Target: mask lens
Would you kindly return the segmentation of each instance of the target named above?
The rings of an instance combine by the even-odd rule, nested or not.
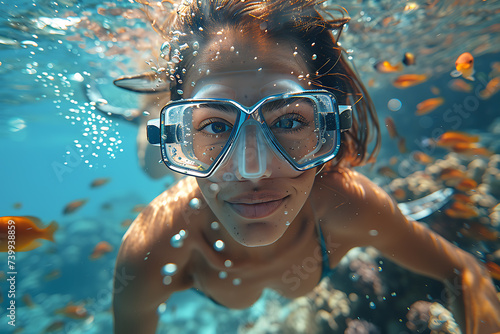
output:
[[[273,100],[266,103],[261,107],[261,114],[270,130],[280,147],[299,168],[314,162],[332,153],[335,149],[337,145],[337,129],[328,128],[324,119],[326,114],[330,112],[330,118],[335,109],[331,99],[327,94],[319,94],[313,95],[305,94],[292,97]]]
[[[177,139],[175,143],[166,144],[164,151],[170,164],[178,167],[197,171],[202,173],[208,171],[222,153],[224,148],[230,139],[236,123],[238,119],[239,111],[236,107],[229,103],[212,101],[214,102],[200,102],[181,104],[170,108],[165,112],[166,122],[172,124],[180,124],[180,129],[177,133]]]

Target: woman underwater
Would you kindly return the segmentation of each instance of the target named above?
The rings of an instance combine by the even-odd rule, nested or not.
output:
[[[473,256],[451,244],[419,223],[407,219],[399,210],[393,199],[368,179],[351,169],[372,159],[379,147],[378,124],[372,101],[342,55],[332,31],[339,33],[348,19],[325,19],[317,12],[317,0],[276,1],[202,0],[182,3],[173,17],[167,19],[161,30],[169,41],[170,101],[162,110],[160,120],[149,122],[150,142],[160,143],[163,160],[171,169],[187,176],[152,201],[137,218],[124,237],[116,264],[113,308],[116,333],[154,333],[158,323],[157,307],[177,291],[194,288],[221,305],[231,308],[245,308],[257,301],[264,288],[272,288],[290,299],[307,294],[354,247],[373,246],[389,259],[413,271],[442,281],[448,288],[460,281],[461,296],[453,306],[456,318],[464,333],[492,333],[500,331],[500,304],[489,275]],[[313,258],[318,265],[304,269],[304,260]],[[369,153],[368,144],[374,139],[373,150]],[[165,264],[171,264],[166,274]]]

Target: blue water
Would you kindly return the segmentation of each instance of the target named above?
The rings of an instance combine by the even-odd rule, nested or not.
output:
[[[119,16],[96,15],[97,8],[106,6],[100,1],[48,1],[0,1],[0,216],[36,216],[46,224],[55,220],[59,225],[55,243],[45,241],[39,249],[16,255],[16,328],[24,328],[23,333],[41,333],[56,320],[64,321],[61,333],[110,333],[112,324],[110,309],[114,262],[126,227],[120,226],[124,220],[136,218],[135,206],[147,204],[175,181],[171,175],[158,180],[150,179],[139,166],[136,149],[137,126],[126,121],[104,115],[91,106],[83,93],[85,84],[94,80],[107,80],[106,98],[124,107],[137,108],[137,97],[110,87],[110,80],[120,75],[137,73],[133,59],[149,60],[145,54],[131,50],[117,55],[104,54],[114,45],[126,48],[128,43],[85,39],[85,43],[66,39],[80,32],[65,18],[66,30],[56,26],[57,20],[43,27],[41,17],[64,18],[70,10],[78,17],[87,12],[93,13],[92,19],[104,26],[123,26],[125,21]],[[461,94],[447,87],[456,56],[486,43],[490,46],[476,52],[475,63],[477,79],[473,87],[483,90],[492,63],[499,60],[499,32],[484,30],[499,19],[500,5],[496,2],[497,14],[485,15],[492,12],[496,3],[479,1],[471,6],[451,7],[456,14],[430,17],[436,25],[426,30],[420,41],[427,46],[438,48],[432,57],[419,56],[417,45],[394,33],[401,27],[387,28],[387,35],[394,34],[394,40],[383,43],[368,41],[362,43],[354,22],[373,28],[369,33],[375,40],[381,36],[366,17],[376,18],[386,12],[381,3],[346,1],[346,7],[354,18],[345,36],[344,47],[354,49],[354,60],[365,82],[373,78],[377,84],[369,90],[376,105],[381,123],[383,139],[378,165],[387,165],[391,156],[400,156],[396,142],[390,139],[383,123],[384,117],[391,116],[406,139],[408,151],[405,156],[416,150],[426,150],[437,159],[448,153],[442,149],[425,148],[422,142],[447,130],[459,130],[491,137],[490,126],[500,115],[500,93],[487,100],[480,99],[475,92]],[[159,326],[159,333],[169,327],[181,326],[186,333],[235,333],[239,325],[256,320],[265,310],[261,303],[246,311],[227,311],[192,293],[188,292],[173,296]],[[407,49],[417,54],[417,66],[405,69],[405,73],[428,73],[430,80],[418,86],[401,90],[390,85],[396,75],[375,73],[372,65],[375,60],[396,60]],[[428,115],[418,117],[414,115],[416,103],[435,96],[431,91],[432,86],[438,87],[446,103]],[[7,324],[8,286],[5,278],[0,278],[0,333],[10,333],[16,330]],[[83,321],[69,319],[53,313],[70,302],[84,304],[91,317]],[[421,12],[403,14],[404,1],[393,3],[392,15],[423,29],[425,23]],[[88,258],[99,241],[108,241],[114,250],[93,262]],[[470,19],[455,33],[445,29],[468,10]],[[64,215],[63,210],[68,203],[80,199],[88,199],[87,203],[72,214]],[[449,47],[440,47],[439,28],[455,38]],[[90,188],[91,181],[102,177],[110,177],[110,183],[97,188]],[[395,112],[387,109],[389,99],[400,99],[402,108]],[[386,179],[367,168],[365,172],[382,185],[387,184]],[[413,164],[408,168],[398,170],[403,177],[424,166]],[[139,8],[136,4],[116,0],[107,2],[128,8]],[[146,21],[136,19],[133,26],[151,32]],[[7,259],[5,254],[0,254],[0,270],[7,273]],[[30,295],[35,306],[30,307],[20,298]],[[96,125],[96,143],[92,143],[92,124]],[[465,112],[459,115],[455,110],[462,105]],[[491,148],[499,155],[499,146]],[[483,42],[478,36],[489,36]],[[418,298],[425,299],[427,291]]]

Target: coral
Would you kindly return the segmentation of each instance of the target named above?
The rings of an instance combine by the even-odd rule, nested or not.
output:
[[[419,333],[423,333],[427,328],[428,323],[430,318],[430,309],[431,303],[426,301],[417,301],[411,305],[409,310],[406,316],[408,320],[407,325],[406,323],[407,328],[414,332]]]
[[[380,332],[375,325],[371,323],[364,320],[363,320],[355,319],[357,320],[352,320],[348,322],[348,327],[344,333],[347,334],[380,334]]]

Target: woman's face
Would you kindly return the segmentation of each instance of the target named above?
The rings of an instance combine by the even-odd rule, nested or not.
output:
[[[255,137],[262,135],[258,126],[249,126],[245,129],[246,139],[240,139],[234,150],[210,178],[199,178],[198,183],[206,201],[220,222],[236,241],[245,246],[254,247],[272,244],[282,236],[293,221],[309,196],[315,177],[316,169],[300,172],[292,168],[289,163],[274,152],[267,142],[257,151],[252,143],[256,143]],[[247,107],[252,106],[266,96],[307,89],[307,82],[299,79],[307,75],[306,65],[300,57],[294,57],[294,47],[289,43],[280,43],[266,52],[259,52],[257,48],[237,42],[237,38],[228,38],[215,41],[200,52],[198,60],[187,74],[186,83],[195,82],[194,86],[185,84],[184,98],[220,98],[233,100]],[[249,177],[247,171],[254,171],[257,161],[261,162],[261,172],[258,177]],[[221,132],[223,124],[219,123],[214,129]],[[224,111],[219,111],[222,118],[226,117]],[[304,138],[303,145],[307,145],[307,138]],[[223,120],[229,124],[232,120]],[[199,141],[206,140],[200,137]],[[197,121],[193,116],[193,122]]]

